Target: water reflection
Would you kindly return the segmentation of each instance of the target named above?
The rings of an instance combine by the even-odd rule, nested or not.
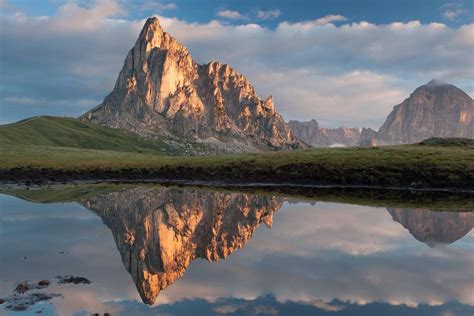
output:
[[[473,212],[442,212],[423,209],[369,207],[334,203],[302,203],[297,199],[245,193],[219,192],[202,189],[149,186],[123,189],[118,187],[107,193],[79,195],[73,199],[79,203],[55,204],[36,204],[1,195],[0,239],[2,280],[7,282],[0,285],[0,298],[9,292],[13,282],[51,278],[59,274],[73,274],[87,277],[94,282],[90,287],[63,287],[50,289],[64,294],[64,299],[52,299],[53,308],[42,313],[65,315],[108,311],[115,315],[156,314],[188,315],[191,311],[196,315],[240,315],[244,314],[313,315],[337,313],[341,315],[396,315],[401,313],[416,315],[471,315],[474,311],[474,255]],[[38,192],[21,192],[26,198],[39,197]],[[424,245],[451,244],[447,247],[428,247]],[[149,304],[156,304],[150,307],[136,300]]]
[[[159,187],[161,188],[138,188],[83,200],[80,203],[97,213],[111,230],[126,269],[131,275],[144,302],[148,304],[154,303],[160,291],[183,275],[191,261],[198,258],[214,261],[225,258],[237,249],[242,248],[251,237],[255,229],[262,223],[271,228],[273,215],[282,205],[283,199],[272,197],[263,197],[241,193],[224,193]]]
[[[386,208],[394,220],[398,222],[409,231],[412,236],[418,240],[425,243],[431,247],[441,244],[450,244],[460,239],[472,230],[474,223],[474,212],[464,212],[460,210],[456,212],[450,212],[434,211],[426,209]]]

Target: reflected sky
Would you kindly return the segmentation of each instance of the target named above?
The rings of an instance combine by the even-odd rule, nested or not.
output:
[[[186,315],[191,310],[197,315],[236,315],[240,314],[289,315],[299,314],[326,315],[337,312],[341,315],[472,315],[474,310],[474,234],[472,230],[464,234],[465,227],[472,227],[472,217],[469,212],[456,215],[436,213],[437,217],[446,218],[442,234],[449,244],[421,242],[415,238],[418,229],[425,233],[429,230],[439,231],[440,219],[434,228],[419,224],[416,214],[423,214],[423,224],[431,216],[429,211],[377,208],[334,203],[301,203],[270,200],[245,194],[222,193],[211,198],[209,192],[195,192],[185,197],[186,189],[146,193],[157,199],[132,199],[129,206],[112,193],[99,198],[70,203],[39,204],[0,194],[0,267],[0,297],[9,296],[16,281],[52,279],[57,275],[76,275],[86,277],[92,281],[92,285],[52,285],[46,292],[64,294],[48,303],[35,305],[26,312],[10,312],[0,308],[0,315],[32,315],[43,309],[43,315],[85,315],[108,312],[113,315],[148,314]],[[237,206],[246,203],[247,207],[238,209],[246,216],[233,218],[219,236],[244,237],[242,248],[233,250],[225,260],[209,262],[198,255],[190,261],[184,274],[160,292],[153,307],[144,304],[123,261],[123,254],[118,247],[115,226],[109,222],[114,209],[139,207],[122,219],[142,220],[145,212],[174,208],[179,213],[181,209],[204,208],[200,218],[221,219],[210,208],[218,208],[209,201],[223,201],[235,201],[222,206],[224,216],[230,216]],[[190,236],[201,236],[198,240],[190,238],[196,246],[193,255],[210,241],[201,240],[209,226],[192,226]],[[266,213],[251,215],[252,208],[273,214],[271,223]],[[135,192],[128,192],[127,197],[134,196]],[[461,236],[455,242],[451,236]],[[107,209],[109,213],[99,213]]]

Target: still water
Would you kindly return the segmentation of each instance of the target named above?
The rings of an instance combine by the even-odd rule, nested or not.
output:
[[[26,190],[0,195],[0,297],[5,301],[0,306],[0,315],[123,315],[435,315],[439,316],[474,315],[474,234],[471,230],[474,223],[474,212],[435,211],[425,208],[376,207],[324,202],[287,197],[202,189],[153,186],[135,187],[114,186],[115,189],[62,192]],[[40,280],[49,280],[50,286],[32,289],[23,294],[13,293],[17,284],[24,281],[34,285]],[[92,284],[60,284],[56,276],[75,276],[87,278]],[[51,295],[47,300],[31,303],[31,296],[36,293]]]

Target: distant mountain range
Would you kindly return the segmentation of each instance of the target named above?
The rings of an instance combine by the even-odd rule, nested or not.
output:
[[[294,134],[296,136],[304,142],[314,147],[328,147],[338,145],[351,146],[355,146],[358,144],[361,134],[361,130],[358,128],[349,128],[345,127],[333,128],[320,128],[318,122],[314,119],[307,122],[303,122],[292,120],[288,123]]]
[[[378,145],[388,145],[416,143],[431,137],[451,137],[474,138],[474,122],[473,118],[474,104],[472,98],[463,91],[453,85],[433,80],[427,84],[420,86],[406,99],[400,104],[395,106],[383,124],[378,131],[368,128],[348,128],[342,127],[335,129],[328,129],[320,128],[317,122],[313,120],[306,122],[292,121],[288,122],[296,136],[308,144],[315,147],[326,147],[337,144],[349,146],[359,145],[363,146]]]
[[[175,141],[186,140],[200,143],[215,149],[210,152],[240,152],[305,148],[309,145],[315,147],[388,145],[414,143],[430,137],[457,137],[474,138],[473,99],[454,85],[433,81],[416,89],[405,101],[395,107],[378,131],[368,128],[321,128],[316,120],[305,122],[291,121],[287,124],[276,110],[271,96],[262,101],[248,80],[228,65],[216,62],[200,65],[195,62],[186,48],[162,29],[157,18],[150,18],[146,22],[134,46],[128,53],[113,90],[100,105],[80,117],[81,121],[86,121],[134,132],[144,136],[164,136]]]

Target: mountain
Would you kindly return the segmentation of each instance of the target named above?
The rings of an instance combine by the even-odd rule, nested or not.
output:
[[[207,64],[200,65],[195,62],[186,48],[163,30],[157,18],[150,18],[146,22],[134,46],[128,53],[113,90],[100,105],[81,116],[81,120],[123,129],[141,134],[157,135],[200,140],[210,145],[219,147],[226,151],[250,151],[262,149],[289,149],[304,146],[292,133],[280,114],[275,109],[272,95],[264,100],[259,98],[254,88],[246,78],[228,65],[213,61]]]
[[[395,106],[383,125],[380,128],[377,134],[377,141],[378,145],[415,143],[431,137],[453,137],[474,138],[474,123],[473,119],[474,103],[471,97],[461,90],[453,85],[433,80],[427,84],[419,87],[406,99],[400,104]]]
[[[47,116],[36,116],[15,123],[4,125],[0,125],[0,144],[5,145],[47,146],[118,151],[173,155],[187,155],[200,153],[203,154],[208,153],[208,149],[200,144],[190,142],[186,143],[173,141],[165,137],[143,138],[136,134],[121,130],[81,121],[72,118],[68,118]]]
[[[357,128],[348,128],[344,127],[329,129],[331,128],[320,128],[318,122],[314,119],[310,121],[302,122],[295,120],[291,120],[288,124],[293,132],[293,134],[304,142],[314,147],[328,147],[332,145],[339,144],[347,146],[352,146],[357,145],[360,137],[360,130]]]
[[[80,200],[80,203],[101,217],[103,221],[111,230],[125,267],[132,277],[143,301],[148,304],[154,303],[160,291],[166,288],[183,275],[191,262],[198,258],[214,261],[225,258],[242,247],[249,241],[257,227],[262,223],[271,228],[273,215],[282,206],[283,198],[260,196],[242,193],[228,193],[203,190],[157,187],[142,187],[115,192]]]
[[[454,242],[461,238],[465,235],[470,232],[474,224],[474,213],[469,211],[465,212],[460,211],[456,212],[450,212],[436,211],[425,209],[388,208],[387,209],[393,220],[404,226],[414,238],[432,247],[438,244],[449,244]]]
[[[330,141],[330,145],[341,144],[347,146],[355,146],[358,142],[362,131],[358,128],[354,128],[340,127],[338,128],[321,128],[321,131],[326,135]]]
[[[366,128],[364,127],[361,132],[358,143],[359,146],[375,146],[377,143],[377,132],[374,130],[370,128]]]

